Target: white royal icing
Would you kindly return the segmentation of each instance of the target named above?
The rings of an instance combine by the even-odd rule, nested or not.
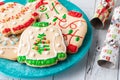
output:
[[[4,27],[4,25],[0,24],[0,29]]]
[[[4,51],[2,50],[0,50],[0,55],[4,53]]]

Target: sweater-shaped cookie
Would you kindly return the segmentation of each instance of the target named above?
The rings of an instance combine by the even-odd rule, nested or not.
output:
[[[20,41],[18,52],[18,62],[23,63],[25,63],[30,66],[35,67],[46,67],[56,64],[59,60],[63,60],[66,59],[66,46],[65,46],[63,37],[61,31],[57,28],[53,26],[52,25],[48,27],[48,23],[43,22],[40,22],[36,23],[32,26],[28,28],[23,32],[21,36]]]
[[[59,2],[57,1],[59,0],[28,0],[28,4],[27,5],[31,6],[32,9],[37,11],[39,14],[40,21],[48,21],[53,19],[53,15],[56,16],[62,14],[60,13],[64,14],[62,13],[67,13],[68,12],[66,8]],[[36,7],[35,8],[33,7],[32,6],[32,5]]]
[[[65,40],[67,48],[67,51],[70,53],[75,53],[77,52],[79,47],[81,46],[87,31],[87,24],[84,18],[83,18],[81,13],[73,11],[69,11],[68,13],[64,14],[63,14],[60,16],[54,16],[53,20],[48,23],[50,23],[56,26],[57,27],[59,27],[62,31],[63,36]]]
[[[13,60],[17,60],[17,54],[19,39],[20,35],[15,36],[17,35],[13,35],[6,37],[1,33],[0,34],[0,58],[3,58]]]
[[[24,30],[34,22],[36,17],[38,16],[38,14],[30,9],[28,6],[24,6],[18,3],[12,2],[10,2],[5,4],[1,6],[0,7],[0,15],[1,13],[0,18],[0,31],[3,35],[8,36],[12,34],[18,34],[22,32]]]

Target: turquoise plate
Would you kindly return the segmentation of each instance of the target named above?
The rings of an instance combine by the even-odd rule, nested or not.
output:
[[[53,75],[63,71],[71,67],[78,62],[85,56],[87,52],[90,47],[92,40],[92,28],[88,18],[82,10],[75,5],[70,2],[67,0],[58,0],[69,10],[74,10],[82,13],[84,18],[86,19],[88,27],[87,35],[86,36],[82,46],[77,53],[72,55],[68,55],[68,57],[65,61],[61,62],[60,62],[56,65],[51,67],[45,68],[34,68],[27,66],[24,64],[20,64],[17,62],[15,62],[3,59],[0,59],[0,72],[4,74],[5,75],[12,77],[19,78],[39,78]],[[5,0],[5,2],[9,2],[11,1],[18,2],[22,4],[26,4],[26,1],[24,0]]]

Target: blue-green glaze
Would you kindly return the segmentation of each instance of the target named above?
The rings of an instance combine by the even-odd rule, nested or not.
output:
[[[3,59],[0,59],[0,72],[6,75],[11,77],[22,78],[28,78],[26,79],[30,78],[28,79],[35,78],[39,78],[53,75],[63,71],[70,68],[71,67],[80,61],[85,56],[87,52],[90,47],[92,40],[92,28],[88,18],[87,17],[83,11],[79,8],[73,4],[71,3],[67,0],[58,0],[69,10],[74,10],[82,13],[84,18],[86,19],[88,27],[87,35],[86,36],[82,46],[79,50],[78,53],[72,55],[68,55],[68,58],[64,61],[58,63],[58,64],[51,67],[45,68],[36,68],[30,67],[24,64],[21,64],[17,62],[7,60]],[[5,2],[8,2],[13,1],[18,2],[24,4],[27,2],[24,0],[5,0]]]

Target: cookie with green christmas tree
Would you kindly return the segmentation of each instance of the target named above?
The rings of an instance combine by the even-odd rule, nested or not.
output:
[[[65,60],[67,56],[66,53],[66,48],[62,34],[60,29],[57,28],[52,25],[48,25],[50,24],[46,22],[36,22],[38,23],[34,23],[33,26],[32,26],[28,28],[23,32],[21,36],[20,41],[18,52],[18,62],[23,63],[25,63],[30,66],[35,67],[46,67],[51,66],[57,64],[58,61]]]

